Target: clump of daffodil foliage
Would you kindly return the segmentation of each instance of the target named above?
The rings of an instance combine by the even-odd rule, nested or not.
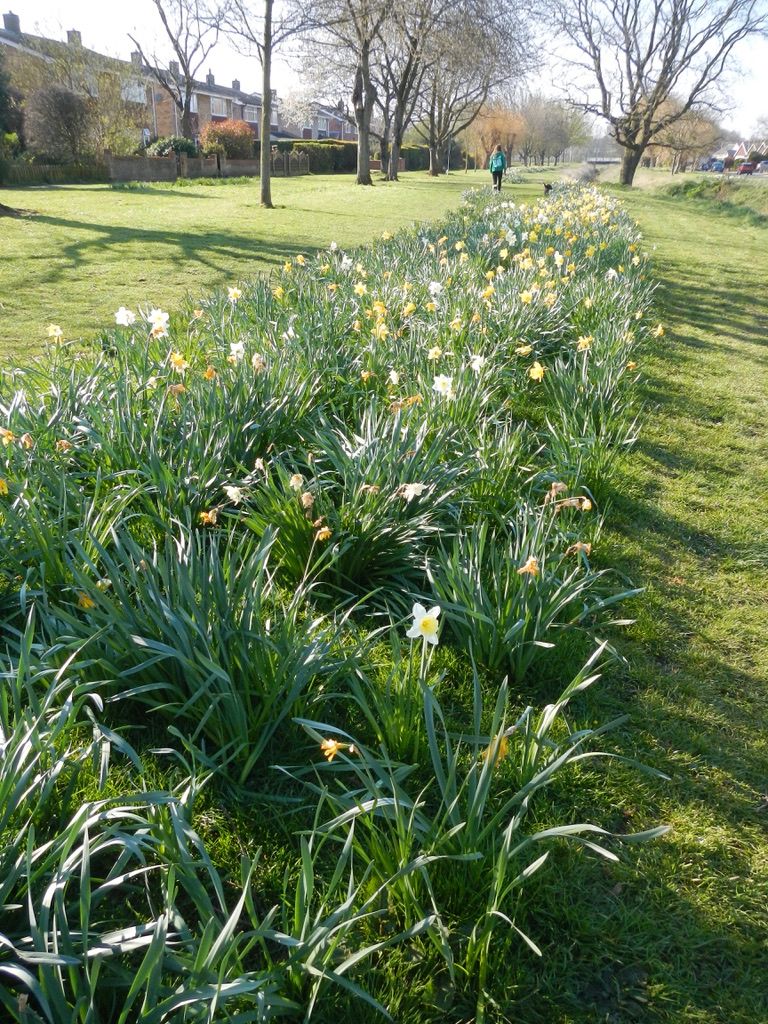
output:
[[[653,289],[640,236],[617,201],[593,189],[563,188],[526,207],[478,192],[442,224],[384,237],[368,249],[293,257],[267,281],[237,282],[178,311],[120,309],[93,349],[68,339],[66,325],[50,324],[46,358],[0,377],[0,602],[5,625],[0,714],[0,1002],[9,1021],[269,1021],[283,1016],[371,1020],[412,993],[424,1006],[420,1020],[445,1020],[446,992],[455,1018],[496,1019],[500,964],[539,951],[521,903],[527,879],[545,864],[551,840],[563,836],[612,861],[615,840],[597,825],[573,822],[565,806],[544,826],[530,814],[538,792],[600,750],[573,708],[611,652],[615,606],[632,591],[600,556],[600,528],[617,461],[637,437],[636,385],[645,339],[664,330],[649,319]],[[217,857],[224,811],[239,821],[240,858]]]

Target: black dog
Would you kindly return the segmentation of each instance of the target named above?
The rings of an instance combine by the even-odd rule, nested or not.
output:
[[[552,192],[553,188],[553,184],[551,183],[545,183],[544,186],[544,191],[545,195],[546,195]]]

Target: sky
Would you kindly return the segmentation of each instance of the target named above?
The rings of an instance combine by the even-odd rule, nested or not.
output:
[[[101,0],[68,0],[64,3],[53,0],[5,0],[3,11],[12,11],[20,17],[22,31],[64,39],[68,29],[79,29],[84,45],[92,49],[127,59],[133,46],[127,35],[133,34],[151,49],[153,40],[158,41],[158,53],[163,53],[161,28],[152,0],[134,0],[118,3]],[[737,131],[746,138],[753,134],[759,117],[768,117],[768,39],[753,39],[742,45],[731,62],[725,87],[730,107],[720,120],[724,127]],[[260,92],[260,69],[257,59],[241,55],[223,40],[213,51],[200,77],[210,69],[218,83],[228,85],[237,77],[245,91]],[[282,97],[300,86],[300,72],[280,60],[273,65],[273,86]],[[546,75],[540,80],[546,92]]]

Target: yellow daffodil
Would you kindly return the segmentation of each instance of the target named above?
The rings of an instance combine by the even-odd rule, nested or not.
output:
[[[295,263],[300,266],[304,266],[306,262],[304,255],[300,254],[295,257]]]
[[[591,555],[592,543],[577,541],[566,549],[565,556],[576,554],[583,553],[587,556]]]
[[[481,297],[486,300],[491,298],[495,292],[495,287],[490,283],[483,291],[481,294]]]
[[[529,355],[532,351],[533,345],[528,344],[517,347],[515,350],[516,354],[521,356],[525,356]]]
[[[331,529],[327,526],[322,526],[315,532],[315,540],[319,542],[324,542],[328,540],[332,535]]]
[[[482,760],[491,763],[494,768],[508,755],[509,746],[507,737],[503,734],[500,734],[491,740],[491,742],[481,753]]]
[[[204,380],[210,381],[215,380],[217,376],[217,373],[215,369],[212,365],[209,365],[203,373]]]
[[[278,301],[282,300],[285,294],[283,287],[278,285],[272,290],[272,294]]]
[[[533,293],[529,290],[524,290],[519,293],[519,298],[522,303],[527,305],[531,303],[533,299]]]
[[[664,336],[665,332],[664,326],[660,322],[652,332],[653,336],[659,338]]]
[[[0,496],[8,496],[9,490],[8,484],[6,480],[0,477]]]
[[[517,573],[521,575],[528,575],[534,577],[534,578],[538,576],[540,571],[538,559],[534,556],[530,556],[524,565],[517,569]]]
[[[438,346],[434,346],[429,349],[427,354],[427,358],[432,361],[439,359],[442,355],[442,349]]]
[[[545,373],[545,368],[539,361],[535,361],[528,369],[528,375],[531,380],[540,382],[543,378]]]
[[[10,429],[4,428],[0,428],[0,440],[4,446],[8,446],[15,441],[15,434]]]
[[[410,301],[405,304],[402,310],[402,317],[406,318],[412,315],[417,309],[417,306],[414,302]]]
[[[180,373],[185,371],[188,368],[189,364],[183,355],[178,350],[170,353],[169,360],[170,364],[175,371]]]
[[[96,605],[94,600],[90,596],[83,592],[78,592],[78,607],[86,611],[93,609]]]
[[[201,525],[206,526],[212,526],[217,524],[218,512],[214,509],[209,511],[201,511],[198,515],[198,519]]]
[[[61,341],[63,337],[63,331],[60,325],[51,323],[47,329],[47,334],[48,338],[54,341]]]
[[[589,351],[594,340],[592,335],[583,335],[578,338],[577,343],[577,351],[582,352]]]
[[[343,748],[344,744],[334,739],[327,738],[323,740],[320,745],[321,752],[330,764]]]
[[[365,283],[361,281],[355,284],[354,289],[354,293],[358,296],[364,296],[367,292],[367,287]]]

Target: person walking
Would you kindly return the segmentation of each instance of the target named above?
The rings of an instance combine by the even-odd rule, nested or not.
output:
[[[506,157],[500,144],[497,144],[489,160],[489,168],[492,174],[493,184],[494,191],[500,192],[503,175],[507,165]]]

